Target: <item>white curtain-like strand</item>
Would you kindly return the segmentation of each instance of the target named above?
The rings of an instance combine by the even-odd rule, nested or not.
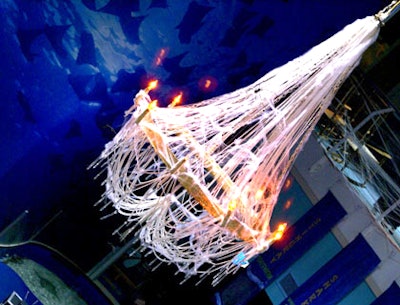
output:
[[[158,108],[148,95],[149,89],[139,91],[134,100],[134,106],[126,113],[128,120],[112,141],[108,143],[93,167],[100,165],[106,168],[105,192],[100,204],[111,205],[119,213],[126,216],[126,221],[118,230],[119,235],[137,234],[142,248],[151,252],[162,262],[175,264],[184,275],[184,280],[194,275],[199,275],[201,280],[208,275],[212,276],[212,284],[216,285],[227,275],[247,265],[251,258],[267,249],[282,233],[284,226],[271,230],[269,222],[281,188],[293,163],[319,119],[332,100],[340,86],[358,63],[364,51],[376,40],[381,20],[372,16],[356,21],[303,55],[272,71],[251,85],[233,92],[194,104],[174,107]]]

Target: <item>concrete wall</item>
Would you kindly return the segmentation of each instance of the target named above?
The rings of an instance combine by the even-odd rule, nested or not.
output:
[[[391,236],[375,221],[368,208],[350,188],[342,174],[336,169],[333,166],[325,155],[316,138],[312,136],[299,156],[292,171],[292,174],[304,190],[307,195],[314,204],[319,200],[330,190],[348,213],[331,231],[343,248],[350,242],[361,232],[364,237],[382,261],[378,266],[366,280],[367,285],[376,297],[382,294],[394,281],[400,284],[400,251],[398,246]]]

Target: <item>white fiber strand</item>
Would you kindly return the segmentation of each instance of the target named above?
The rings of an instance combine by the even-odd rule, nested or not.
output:
[[[196,274],[213,276],[214,286],[226,275],[237,271],[240,266],[246,266],[251,258],[267,249],[273,241],[279,238],[282,232],[271,232],[269,222],[281,188],[293,163],[319,119],[332,100],[340,86],[358,63],[363,53],[376,39],[379,31],[379,21],[372,16],[356,21],[305,54],[270,72],[249,86],[230,93],[194,104],[169,108],[160,108],[154,105],[146,90],[141,90],[135,97],[135,110],[112,142],[108,143],[100,158],[107,168],[105,203],[110,202],[117,211],[130,219],[121,229],[122,236],[138,223],[137,231],[142,245],[151,250],[159,260],[176,265],[186,278]]]

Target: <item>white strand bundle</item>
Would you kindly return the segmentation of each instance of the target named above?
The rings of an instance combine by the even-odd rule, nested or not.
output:
[[[269,222],[281,188],[293,163],[315,126],[341,85],[358,63],[364,51],[376,40],[379,30],[379,21],[372,16],[356,21],[303,55],[270,72],[254,83],[242,89],[195,104],[168,108],[155,107],[146,91],[142,90],[135,97],[135,112],[129,112],[130,118],[111,142],[106,145],[99,159],[107,169],[106,187],[104,204],[112,204],[117,211],[128,218],[120,230],[123,237],[133,231],[139,236],[142,246],[149,249],[162,261],[175,264],[186,278],[199,273],[201,277],[212,274],[214,286],[225,276],[236,271],[242,266],[246,266],[251,258],[268,248],[272,242],[280,237],[282,229],[271,233]]]

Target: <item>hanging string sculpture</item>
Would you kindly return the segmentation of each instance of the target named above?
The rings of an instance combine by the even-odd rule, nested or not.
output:
[[[285,223],[272,232],[269,223],[275,203],[290,168],[319,119],[342,83],[358,63],[361,56],[368,46],[376,39],[386,11],[382,11],[379,16],[358,20],[300,57],[270,72],[249,86],[227,94],[194,104],[182,106],[175,105],[179,97],[167,108],[158,107],[148,94],[155,86],[155,81],[135,96],[133,106],[125,113],[128,120],[111,142],[107,143],[103,152],[92,167],[102,164],[107,172],[104,197],[101,201],[105,206],[110,205],[127,219],[117,231],[123,238],[132,233],[137,234],[143,250],[147,249],[163,262],[175,264],[186,280],[193,275],[199,275],[201,280],[207,275],[213,276],[213,286],[227,275],[247,265],[251,258],[264,251],[283,234]]]

